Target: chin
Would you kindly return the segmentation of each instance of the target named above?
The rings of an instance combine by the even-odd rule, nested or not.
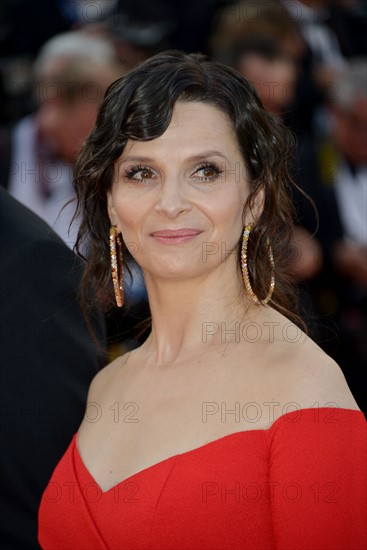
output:
[[[151,275],[158,278],[163,279],[173,279],[178,280],[182,279],[193,278],[198,275],[197,269],[195,273],[191,266],[185,266],[169,265],[165,267],[161,266],[159,270],[150,271]]]
[[[170,280],[183,280],[197,277],[202,275],[203,270],[199,268],[199,263],[194,259],[182,261],[165,261],[161,258],[160,260],[154,263],[154,265],[149,265],[142,266],[143,271],[147,272],[153,277]]]

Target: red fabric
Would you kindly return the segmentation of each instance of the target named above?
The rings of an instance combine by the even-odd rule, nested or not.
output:
[[[366,421],[362,412],[345,409],[324,408],[314,409],[310,408],[283,414],[269,429],[238,432],[162,461],[122,481],[103,494],[85,467],[78,453],[75,436],[57,467],[43,496],[39,513],[39,540],[43,550],[269,550],[367,550],[366,469]]]

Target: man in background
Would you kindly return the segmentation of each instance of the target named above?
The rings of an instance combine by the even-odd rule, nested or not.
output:
[[[96,310],[92,319],[94,337],[90,334],[78,304],[77,295],[82,266],[79,260],[49,226],[0,187],[0,403],[1,411],[0,434],[1,445],[0,464],[0,550],[24,550],[39,549],[37,538],[37,516],[40,499],[55,467],[81,422],[84,414],[89,384],[96,373],[106,362],[104,347],[105,330],[103,317]],[[59,491],[69,490],[63,486]],[[59,497],[57,493],[49,498]]]
[[[8,166],[1,169],[2,183],[13,197],[29,208],[47,222],[64,241],[72,248],[75,243],[78,226],[77,222],[68,228],[75,211],[75,202],[70,202],[75,196],[72,183],[73,179],[74,164],[81,147],[94,125],[99,107],[107,87],[126,72],[119,60],[112,44],[108,38],[91,34],[85,30],[77,30],[63,33],[48,40],[41,49],[33,65],[33,93],[36,103],[34,112],[18,121],[11,129],[8,139],[8,146],[4,145],[6,139],[2,130],[3,154],[2,166],[4,163],[4,157],[8,158]]]

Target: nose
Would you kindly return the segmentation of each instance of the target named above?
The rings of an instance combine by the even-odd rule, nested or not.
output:
[[[185,183],[175,178],[163,182],[159,189],[159,196],[154,208],[156,212],[165,216],[171,219],[175,219],[181,214],[190,211],[192,207],[185,190]]]

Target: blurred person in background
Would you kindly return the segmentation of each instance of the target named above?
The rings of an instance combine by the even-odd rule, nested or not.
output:
[[[99,369],[105,365],[105,326],[102,314],[96,306],[91,317],[95,340],[91,336],[77,301],[78,288],[82,271],[82,263],[45,222],[11,196],[0,186],[0,394],[1,412],[0,435],[1,442],[0,465],[0,550],[35,550],[39,548],[37,541],[37,513],[40,500],[53,469],[64,452],[71,437],[83,418],[89,384]]]
[[[209,39],[211,55],[224,62],[228,62],[228,53],[232,50],[233,46],[248,35],[257,33],[276,39],[285,53],[294,59],[299,68],[299,72],[293,103],[286,114],[285,123],[299,133],[313,135],[317,130],[317,126],[324,123],[322,107],[327,93],[334,85],[334,78],[343,67],[347,59],[353,55],[359,55],[365,52],[365,38],[367,31],[367,11],[363,4],[357,1],[348,3],[319,0],[297,0],[290,2],[286,0],[244,0],[229,3],[217,11]]]
[[[298,133],[296,155],[294,162],[294,180],[314,201],[317,212],[301,192],[292,190],[297,213],[290,267],[290,272],[298,282],[303,311],[310,333],[324,349],[343,365],[345,376],[353,389],[360,407],[367,412],[367,402],[361,377],[364,370],[361,364],[367,364],[366,341],[367,329],[366,314],[367,258],[366,250],[367,228],[367,194],[366,151],[367,143],[366,126],[367,66],[365,60],[345,61],[344,71],[334,74],[334,86],[329,89],[328,113],[330,132],[317,138],[305,133]],[[294,97],[298,75],[298,68],[294,61],[282,48],[280,43],[271,36],[249,33],[233,47],[231,64],[255,85],[266,109],[275,117],[285,121]]]
[[[280,121],[284,121],[294,99],[298,75],[298,67],[293,58],[283,49],[280,41],[273,37],[266,34],[253,33],[248,34],[233,47],[230,59],[231,65],[254,85],[261,99],[264,106],[271,115]],[[298,189],[294,188],[292,193],[297,213],[293,233],[292,247],[289,254],[289,271],[294,279],[298,282],[304,317],[310,332],[317,340],[317,331],[314,318],[315,313],[310,292],[308,286],[308,282],[317,276],[322,268],[323,260],[322,249],[318,238],[317,217],[312,205]],[[293,177],[302,190],[312,197],[320,195],[321,191],[317,184],[318,176],[315,172],[315,153],[312,140],[307,136],[298,135],[297,140],[296,154],[293,163]],[[318,205],[324,204],[324,200],[318,199]]]
[[[74,162],[83,142],[88,135],[95,122],[97,112],[105,91],[109,84],[124,73],[113,48],[106,38],[90,36],[84,31],[71,31],[56,36],[47,41],[41,49],[33,65],[34,77],[34,91],[38,105],[35,112],[21,119],[9,130],[8,141],[6,158],[2,160],[2,181],[10,194],[45,220],[71,248],[74,244],[77,230],[77,223],[69,230],[69,225],[75,209],[74,204],[70,202],[64,210],[63,206],[75,196],[72,185]]]
[[[233,51],[237,49],[238,45],[252,37],[260,36],[276,44],[276,50],[282,50],[284,58],[292,59],[297,68],[297,76],[296,87],[291,104],[288,104],[286,119],[287,124],[297,131],[309,131],[309,116],[319,98],[319,93],[312,79],[308,75],[309,71],[306,63],[306,45],[301,33],[298,21],[291,17],[286,8],[281,4],[280,0],[259,0],[255,3],[248,0],[232,2],[218,10],[214,19],[209,40],[210,53],[215,59],[233,66]],[[301,117],[297,116],[301,110]]]
[[[328,240],[325,246],[330,250],[330,267],[320,284],[319,294],[319,307],[321,312],[332,312],[336,323],[339,340],[338,347],[334,350],[333,355],[343,368],[361,408],[367,413],[367,399],[364,380],[367,362],[367,57],[351,58],[335,82],[335,87],[329,95],[327,106],[329,121],[327,131],[320,135],[318,141],[318,159],[322,182],[332,195],[328,218],[329,229]]]

